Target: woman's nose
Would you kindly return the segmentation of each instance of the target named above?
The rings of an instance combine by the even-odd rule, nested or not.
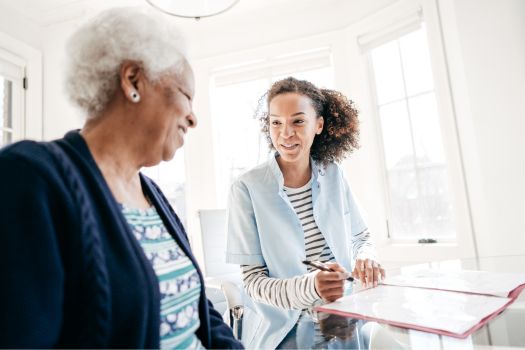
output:
[[[293,136],[294,132],[294,130],[292,126],[283,125],[283,130],[282,132],[283,136],[287,138]]]
[[[187,118],[189,126],[190,127],[195,128],[197,125],[197,118],[193,111],[187,116]]]

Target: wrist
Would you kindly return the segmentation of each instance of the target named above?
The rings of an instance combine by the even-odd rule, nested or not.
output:
[[[317,301],[322,299],[318,290],[317,282],[317,278],[316,278],[319,271],[314,271],[308,274],[307,273],[310,293],[314,298],[313,302]]]

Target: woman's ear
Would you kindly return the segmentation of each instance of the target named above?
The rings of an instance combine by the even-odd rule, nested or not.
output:
[[[317,135],[321,134],[323,129],[324,123],[324,119],[321,115],[318,119],[317,117],[317,128],[316,133]]]
[[[123,93],[126,99],[133,103],[137,103],[140,102],[141,94],[143,91],[143,81],[144,77],[143,70],[139,64],[135,62],[131,61],[126,61],[121,65],[120,72],[120,85]]]

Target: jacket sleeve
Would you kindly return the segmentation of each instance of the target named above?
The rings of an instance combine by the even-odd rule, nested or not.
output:
[[[228,203],[227,246],[226,251],[226,263],[245,265],[266,265],[262,252],[252,201],[247,186],[238,179],[231,187]]]
[[[0,156],[0,267],[1,284],[0,293],[0,327],[2,334],[0,338],[0,348],[53,348],[60,334],[61,323],[64,276],[55,228],[57,224],[52,214],[54,206],[54,199],[45,180],[26,159],[12,156],[3,152]]]
[[[353,260],[360,258],[369,258],[376,260],[377,255],[375,249],[370,232],[369,233],[363,211],[352,191],[347,181],[343,175],[343,180],[345,191],[346,208],[345,209],[345,219],[349,219],[350,234],[352,254]]]

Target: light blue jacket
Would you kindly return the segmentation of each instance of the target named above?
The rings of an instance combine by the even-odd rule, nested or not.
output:
[[[269,161],[240,176],[232,186],[229,201],[229,209],[227,251],[227,262],[244,265],[266,265],[271,278],[289,278],[307,273],[306,266],[300,262],[305,259],[305,250],[304,233],[300,222],[283,188],[284,179],[274,156]],[[364,231],[366,227],[357,204],[339,166],[333,163],[324,168],[320,168],[312,160],[312,197],[314,218],[337,262],[350,271],[353,258],[351,254],[352,235]],[[251,302],[243,321],[243,343],[247,348],[268,349],[275,349],[297,322],[301,312],[297,310],[286,310],[258,302]]]

